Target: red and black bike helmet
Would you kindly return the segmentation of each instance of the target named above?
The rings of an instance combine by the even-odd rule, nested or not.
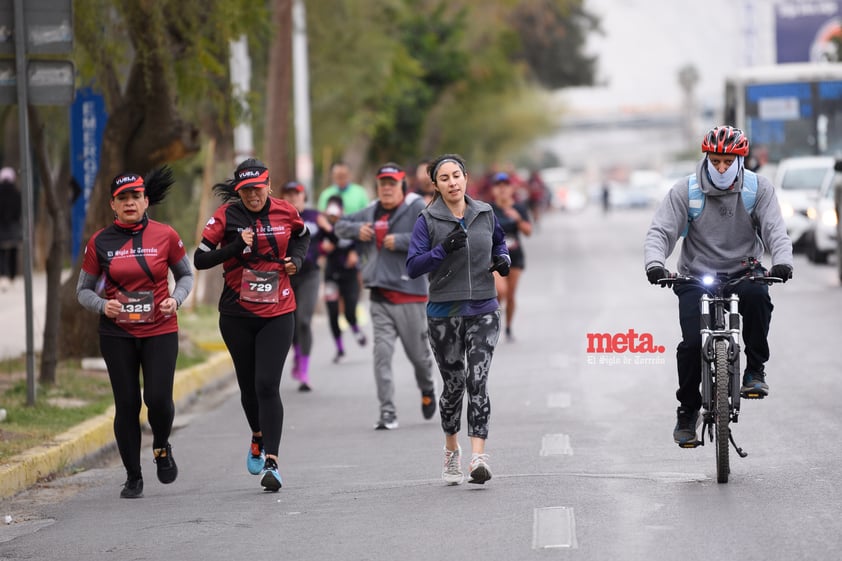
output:
[[[702,143],[702,151],[720,154],[731,154],[741,156],[746,156],[749,151],[749,142],[743,131],[737,128],[726,125],[722,125],[714,128],[707,132],[704,137]]]

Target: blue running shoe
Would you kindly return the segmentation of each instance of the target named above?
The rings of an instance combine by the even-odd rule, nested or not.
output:
[[[247,455],[247,468],[250,474],[254,475],[258,475],[262,472],[265,462],[265,455],[264,450],[260,447],[258,443],[252,442]]]
[[[267,492],[268,491],[277,492],[282,486],[282,479],[279,473],[277,465],[275,461],[270,458],[266,460],[262,473],[261,484]]]

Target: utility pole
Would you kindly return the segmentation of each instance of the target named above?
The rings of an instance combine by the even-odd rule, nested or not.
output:
[[[299,181],[305,186],[308,200],[314,201],[313,170],[310,111],[309,86],[309,69],[306,18],[304,0],[294,0],[293,9],[293,40],[292,44],[293,62],[294,113],[296,160],[296,174]]]
[[[235,41],[231,41],[229,62],[233,94],[241,110],[241,114],[234,129],[234,165],[238,165],[242,160],[254,156],[253,131],[251,123],[251,112],[247,101],[250,90],[251,70],[251,60],[249,56],[247,39],[245,34]]]
[[[292,0],[272,0],[272,27],[274,32],[270,45],[266,90],[267,94],[263,153],[264,159],[270,170],[273,185],[279,187],[288,181],[296,178],[291,157],[291,131],[290,124],[292,84],[291,56],[292,40]]]

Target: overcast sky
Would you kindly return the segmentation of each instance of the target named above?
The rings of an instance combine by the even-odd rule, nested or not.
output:
[[[679,69],[688,64],[695,65],[700,78],[697,88],[697,99],[703,107],[715,107],[721,104],[724,76],[734,69],[751,64],[769,64],[774,62],[774,0],[585,0],[585,8],[601,17],[604,36],[595,36],[587,43],[587,52],[599,55],[598,80],[607,86],[597,88],[573,89],[562,94],[573,109],[584,110],[624,108],[678,107],[682,101],[677,77]]]

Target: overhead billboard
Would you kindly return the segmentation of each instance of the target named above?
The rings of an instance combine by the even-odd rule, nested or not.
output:
[[[833,39],[842,37],[842,0],[780,0],[775,6],[776,46],[778,63],[838,61],[839,56]]]

